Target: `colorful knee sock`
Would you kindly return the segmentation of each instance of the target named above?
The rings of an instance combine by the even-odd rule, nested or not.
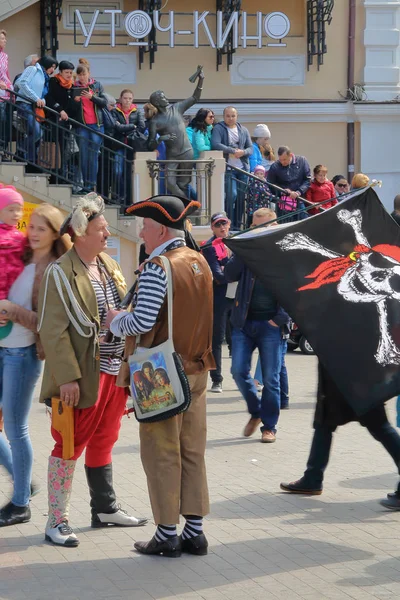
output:
[[[184,528],[182,532],[182,539],[186,539],[193,538],[203,533],[203,517],[196,516],[187,516]]]
[[[155,532],[155,537],[158,542],[162,542],[165,541],[170,538],[177,536],[177,530],[176,525],[165,525],[159,524],[157,527],[156,534]]]

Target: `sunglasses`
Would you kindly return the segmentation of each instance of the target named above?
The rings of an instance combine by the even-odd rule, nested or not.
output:
[[[342,188],[346,188],[348,186],[347,182],[346,184],[337,184],[337,187]]]
[[[213,224],[213,226],[218,228],[228,225],[228,222],[226,221],[220,221],[218,222]]]

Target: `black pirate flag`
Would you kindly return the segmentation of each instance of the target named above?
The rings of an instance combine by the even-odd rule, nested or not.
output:
[[[319,358],[345,397],[358,415],[400,393],[400,228],[386,211],[373,189],[355,191],[344,201],[332,208],[303,221],[258,229],[226,240],[227,244],[276,296],[310,342]]]

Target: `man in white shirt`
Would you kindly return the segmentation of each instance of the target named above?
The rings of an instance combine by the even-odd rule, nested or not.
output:
[[[250,135],[248,130],[238,122],[238,114],[236,108],[229,106],[224,109],[222,122],[216,124],[213,130],[212,135],[211,144],[212,150],[218,150],[222,151],[228,167],[226,171],[225,180],[225,198],[226,210],[234,228],[240,227],[243,215],[244,207],[244,194],[247,183],[247,176],[241,171],[249,171],[249,157],[253,152],[253,147]]]

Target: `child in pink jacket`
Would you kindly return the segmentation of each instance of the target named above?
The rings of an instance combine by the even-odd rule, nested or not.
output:
[[[22,233],[17,230],[17,223],[21,219],[23,212],[23,199],[20,193],[12,186],[6,186],[0,183],[0,300],[7,299],[11,286],[24,269],[23,256],[26,238]]]

